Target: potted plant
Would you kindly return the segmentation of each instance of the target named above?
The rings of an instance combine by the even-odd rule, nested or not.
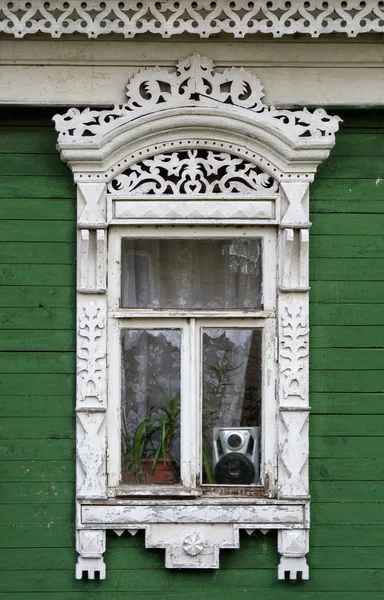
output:
[[[176,435],[180,435],[180,392],[173,392],[171,386],[166,393],[162,390],[162,394],[164,398],[164,404],[158,404],[151,407],[144,418],[139,424],[136,429],[131,446],[133,455],[132,465],[135,477],[129,476],[123,478],[128,482],[132,482],[132,478],[139,483],[146,483],[165,484],[175,482],[175,471],[177,462],[172,454],[172,445]]]

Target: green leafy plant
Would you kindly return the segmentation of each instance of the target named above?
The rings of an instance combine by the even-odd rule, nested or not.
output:
[[[172,444],[175,437],[180,434],[180,392],[173,392],[171,384],[166,392],[160,387],[164,400],[164,404],[155,405],[150,408],[144,420],[139,423],[133,438],[134,465],[136,477],[140,470],[140,461],[144,458],[152,458],[153,460],[151,475],[155,472],[157,465],[160,459],[166,464],[167,459],[175,460],[172,454]]]

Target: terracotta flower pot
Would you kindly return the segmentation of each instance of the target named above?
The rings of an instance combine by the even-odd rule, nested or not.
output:
[[[169,484],[175,482],[175,461],[172,459],[167,459],[165,464],[163,460],[159,460],[152,476],[153,463],[153,459],[151,458],[140,460],[141,469],[138,475],[125,473],[122,478],[122,483],[137,484]]]
[[[157,462],[155,470],[152,476],[153,463],[153,459],[141,459],[140,463],[141,463],[145,483],[162,484],[169,484],[174,482],[175,478],[174,472],[175,466],[175,461],[172,459],[167,459],[165,462],[161,459]]]

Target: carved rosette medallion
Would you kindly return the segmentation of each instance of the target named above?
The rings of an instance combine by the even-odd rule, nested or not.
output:
[[[204,547],[203,540],[200,534],[196,532],[193,532],[185,537],[183,544],[183,549],[188,555],[195,556],[201,553]]]

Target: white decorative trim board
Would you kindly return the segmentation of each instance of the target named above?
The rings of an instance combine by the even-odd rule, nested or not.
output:
[[[97,0],[82,2],[75,0],[55,0],[49,1],[31,0],[27,1],[1,2],[0,10],[0,31],[20,38],[30,34],[45,33],[54,38],[79,32],[93,39],[106,34],[122,34],[126,39],[145,33],[160,34],[164,39],[181,33],[196,34],[202,38],[221,33],[231,34],[237,39],[253,33],[271,34],[277,38],[298,33],[307,34],[314,38],[328,33],[346,33],[350,38],[368,32],[384,32],[384,8],[382,2],[375,0],[325,0],[271,0],[267,2],[260,0],[233,0],[229,2],[225,0],[198,0],[163,0],[156,2],[149,0],[138,2],[131,0],[101,2]]]
[[[77,578],[105,577],[105,529],[133,534],[144,528],[147,548],[164,548],[166,568],[219,568],[219,549],[239,547],[239,531],[278,529],[279,579],[309,578],[307,562],[309,518],[308,451],[308,336],[309,188],[319,164],[329,155],[340,120],[322,110],[280,110],[263,102],[263,87],[258,77],[243,68],[218,69],[211,59],[195,53],[179,60],[173,68],[143,68],[128,81],[126,103],[106,110],[75,109],[54,117],[62,159],[70,165],[78,190],[77,467]],[[179,238],[233,236],[241,240],[252,235],[263,239],[263,310],[242,316],[220,308],[207,315],[160,310],[155,315],[131,309],[129,316],[119,300],[121,289],[121,239],[132,237]],[[220,326],[249,326],[263,328],[263,392],[260,484],[223,495],[201,483],[200,436],[198,432],[200,394],[197,388],[201,366],[199,352],[202,328],[216,323],[220,315]],[[121,475],[120,414],[121,328],[168,326],[183,328],[184,344],[182,352],[180,484],[174,486],[126,485]]]

